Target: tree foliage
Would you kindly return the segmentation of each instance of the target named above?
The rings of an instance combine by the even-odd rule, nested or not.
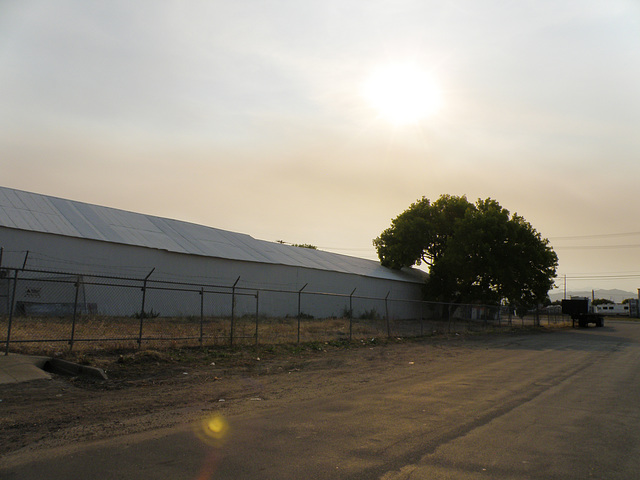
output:
[[[301,248],[305,248],[315,250],[317,250],[317,246],[310,244],[295,244],[295,243],[290,245]]]
[[[295,247],[311,249],[313,250],[317,250],[318,248],[317,246],[310,244],[303,243],[303,244],[292,243],[290,245]],[[288,243],[283,240],[276,240],[277,243],[285,245]]]
[[[464,197],[444,195],[432,203],[424,197],[393,220],[390,228],[386,229],[374,242],[382,265],[398,268],[424,263],[430,266],[426,289],[428,297],[436,300],[493,303],[503,301],[520,308],[531,306],[545,299],[556,275],[557,256],[547,241],[521,216],[511,214],[493,199],[479,200],[473,205]]]
[[[391,227],[382,232],[380,236],[373,241],[382,264],[389,267],[398,269],[404,267],[424,263],[431,266],[442,256],[448,239],[454,232],[456,221],[463,218],[468,210],[473,208],[464,195],[460,197],[444,195],[432,203],[425,197],[411,205],[408,209],[393,220]]]
[[[616,303],[609,299],[602,299],[599,298],[592,300],[592,302],[591,302],[593,306],[603,305],[610,304],[614,304]]]

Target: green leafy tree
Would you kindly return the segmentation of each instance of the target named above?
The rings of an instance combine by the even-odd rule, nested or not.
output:
[[[382,265],[397,269],[413,265],[419,265],[423,263],[432,266],[443,254],[448,238],[453,234],[456,221],[464,217],[467,210],[472,209],[473,205],[467,201],[466,197],[444,195],[432,203],[425,197],[411,205],[408,209],[393,220],[391,226],[382,232],[380,236],[372,241],[375,246]]]
[[[319,249],[318,248],[317,246],[310,244],[299,244],[293,243],[289,245],[296,247],[303,248],[305,248],[315,250]],[[277,243],[285,245],[288,243],[283,240],[276,240]]]
[[[613,300],[605,299],[595,299],[590,303],[595,306],[599,305],[610,304],[614,304],[615,302],[611,301]]]
[[[467,202],[465,197],[442,196],[434,205],[453,204],[456,208],[437,208],[437,212],[447,211],[450,215],[431,215],[431,222],[422,222],[423,227],[433,230],[427,233],[421,232],[418,240],[411,238],[411,252],[417,252],[421,241],[422,252],[428,252],[430,270],[426,288],[428,298],[445,301],[496,303],[505,301],[521,310],[544,301],[555,277],[558,259],[548,242],[522,217],[511,214],[492,199],[480,200],[474,205]],[[409,218],[417,214],[414,205],[394,220],[391,227],[374,241],[382,263],[395,268],[419,264],[408,255],[400,258],[393,258],[394,251],[404,252],[399,246],[394,250],[384,250],[387,245],[402,244],[411,232],[403,225],[416,223]],[[421,202],[429,202],[423,198]]]
[[[317,246],[310,244],[295,244],[295,242],[292,246],[301,248],[305,248],[315,250],[317,250]]]

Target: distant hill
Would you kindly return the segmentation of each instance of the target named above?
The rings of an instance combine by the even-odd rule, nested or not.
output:
[[[620,304],[624,299],[633,298],[638,298],[638,293],[616,289],[595,289],[594,293],[595,299],[607,299]],[[567,291],[567,298],[574,296],[578,296],[591,298],[593,292],[589,291]],[[551,301],[562,300],[564,297],[564,292],[560,291],[549,295]]]

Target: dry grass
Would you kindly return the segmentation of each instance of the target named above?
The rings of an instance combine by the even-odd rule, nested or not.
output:
[[[85,351],[146,348],[160,349],[181,346],[213,346],[230,344],[232,325],[231,318],[207,317],[202,320],[198,317],[169,318],[165,317],[145,318],[142,322],[142,345],[137,344],[140,337],[141,319],[128,317],[82,316],[77,319],[74,329],[72,318],[46,317],[18,317],[13,319],[10,334],[10,350],[15,352],[49,354],[68,350],[72,347],[74,351]],[[486,329],[487,325],[481,322],[434,320],[393,320],[388,323],[383,319],[353,319],[351,323],[348,318],[302,319],[298,325],[298,318],[258,318],[256,331],[256,320],[253,316],[233,319],[233,344],[238,345],[267,345],[315,342],[386,337],[390,332],[391,336],[408,337]],[[9,318],[0,317],[0,345],[6,346]],[[532,319],[514,320],[512,327],[532,326]],[[541,319],[542,325],[547,325],[545,319]],[[74,342],[71,347],[72,330]]]

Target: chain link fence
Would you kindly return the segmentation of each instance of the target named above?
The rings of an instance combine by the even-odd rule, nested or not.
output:
[[[296,291],[239,287],[239,278],[231,285],[208,285],[150,279],[153,269],[146,277],[136,279],[112,276],[66,273],[22,268],[0,270],[0,345],[4,345],[6,354],[11,349],[38,351],[69,349],[73,350],[152,348],[183,346],[248,345],[312,342],[323,342],[386,337],[411,337],[510,326],[530,326],[542,323],[563,323],[568,320],[556,312],[535,312],[523,318],[513,318],[506,307],[439,303],[412,300],[359,296],[354,289],[349,295],[306,290],[307,285]]]

